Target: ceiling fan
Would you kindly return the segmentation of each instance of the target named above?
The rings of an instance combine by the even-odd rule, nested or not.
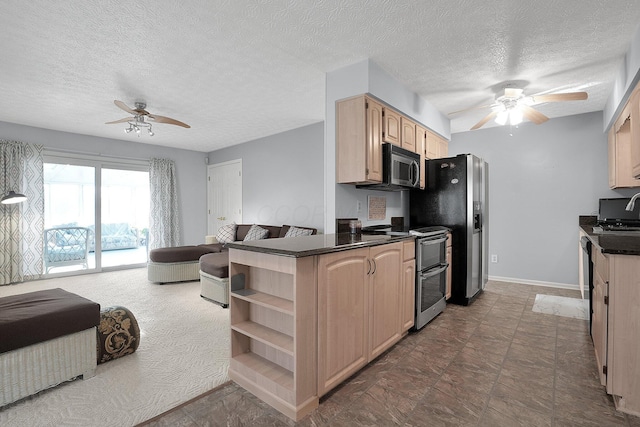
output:
[[[147,128],[150,136],[154,135],[151,128],[152,123],[150,122],[170,124],[180,126],[186,128],[190,128],[189,125],[177,120],[167,117],[149,113],[146,109],[146,103],[142,102],[135,102],[135,109],[131,109],[123,102],[118,100],[114,100],[114,104],[123,110],[133,115],[133,117],[129,117],[114,121],[106,122],[106,124],[129,123],[129,127],[124,129],[127,134],[134,130],[139,136],[141,127]]]
[[[522,122],[525,118],[536,124],[540,124],[548,120],[549,118],[532,107],[532,106],[543,103],[579,100],[584,100],[588,98],[587,92],[576,92],[525,96],[521,88],[506,87],[502,95],[497,95],[494,103],[477,107],[473,107],[449,113],[451,115],[460,113],[475,109],[490,108],[493,110],[472,127],[471,130],[478,129],[494,118],[497,123],[501,125],[508,123],[512,125],[516,125]]]

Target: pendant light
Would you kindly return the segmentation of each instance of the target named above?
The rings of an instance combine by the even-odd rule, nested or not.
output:
[[[18,193],[12,190],[10,190],[0,201],[0,203],[5,204],[13,204],[20,203],[26,200],[27,200],[27,198],[24,194]]]

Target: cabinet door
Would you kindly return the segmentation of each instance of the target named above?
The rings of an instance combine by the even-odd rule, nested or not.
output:
[[[608,282],[602,277],[601,272],[604,268],[601,264],[605,258],[603,257],[594,257],[595,266],[594,271],[594,285],[592,297],[592,306],[593,310],[592,319],[592,335],[599,377],[602,385],[606,387],[606,376],[603,367],[607,365],[607,337],[608,315],[608,305],[606,304],[608,297]]]
[[[433,159],[438,158],[438,138],[432,131],[427,131],[426,142],[426,151],[425,156],[426,154],[427,159]]]
[[[410,120],[404,117],[401,117],[401,126],[402,130],[401,139],[401,147],[408,150],[412,152],[416,152],[416,124]]]
[[[318,256],[318,396],[321,396],[368,363],[367,323],[369,319],[369,276],[370,264],[368,260],[369,248],[365,248]]]
[[[445,139],[439,136],[438,141],[438,158],[444,158],[448,157],[448,141]]]
[[[388,244],[372,247],[370,251],[370,257],[373,267],[370,276],[370,288],[369,295],[370,305],[369,330],[370,344],[369,361],[375,358],[400,339],[401,321],[401,308],[400,297],[402,290],[402,242]]]
[[[383,142],[385,142],[400,146],[401,146],[401,125],[400,121],[401,117],[398,113],[388,108],[383,108]]]
[[[367,119],[366,124],[367,128],[366,135],[366,175],[367,181],[374,182],[382,182],[382,131],[383,127],[382,118],[382,105],[367,98]]]
[[[415,311],[415,282],[416,278],[415,259],[411,259],[403,263],[403,288],[402,295],[403,299],[402,310],[402,325],[401,334],[408,330],[414,325]]]

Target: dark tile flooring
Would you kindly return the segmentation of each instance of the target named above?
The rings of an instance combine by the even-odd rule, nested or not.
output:
[[[293,422],[232,382],[145,424],[151,426],[490,426],[640,426],[640,418],[618,412],[598,380],[593,349],[587,321],[533,312],[532,307],[537,293],[580,298],[577,291],[505,283],[490,282],[482,295],[468,307],[448,305],[445,311],[419,332],[411,333],[387,352],[321,399],[319,408],[298,423]]]

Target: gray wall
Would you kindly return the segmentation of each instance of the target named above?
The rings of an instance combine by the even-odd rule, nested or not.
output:
[[[313,227],[323,231],[324,225],[324,166],[323,162],[324,122],[318,123],[212,152],[208,154],[210,164],[214,164],[242,158],[243,180],[243,222],[271,225],[280,225],[287,224]]]
[[[527,122],[512,130],[513,136],[509,135],[510,127],[497,127],[469,132],[453,134],[449,149],[450,155],[471,153],[483,158],[489,163],[489,192],[490,214],[489,253],[498,255],[498,263],[489,263],[489,273],[492,277],[512,279],[516,281],[578,286],[578,216],[597,214],[599,197],[628,197],[637,191],[631,190],[612,191],[608,187],[607,137],[603,132],[603,116],[601,111],[586,114],[554,119],[540,125]]]
[[[448,118],[438,111],[429,103],[407,88],[400,82],[387,73],[373,61],[366,60],[355,64],[327,73],[326,88],[325,151],[324,155],[326,168],[325,183],[327,191],[325,200],[326,210],[325,226],[328,233],[333,233],[335,229],[335,218],[360,218],[365,226],[380,223],[390,223],[391,216],[405,216],[408,212],[408,198],[405,192],[390,192],[356,189],[354,185],[336,184],[335,151],[335,104],[337,100],[366,93],[373,95],[403,113],[448,138],[450,131]],[[386,197],[387,212],[385,220],[368,221],[367,199],[371,195]],[[355,208],[358,201],[361,206],[360,212]]]
[[[179,202],[181,221],[182,244],[196,244],[203,243],[207,231],[206,223],[206,174],[205,153],[144,144],[136,142],[134,136],[131,142],[56,131],[13,124],[0,121],[0,138],[44,145],[45,148],[64,150],[81,154],[103,155],[123,158],[148,159],[152,157],[167,158],[175,161],[179,193]]]

